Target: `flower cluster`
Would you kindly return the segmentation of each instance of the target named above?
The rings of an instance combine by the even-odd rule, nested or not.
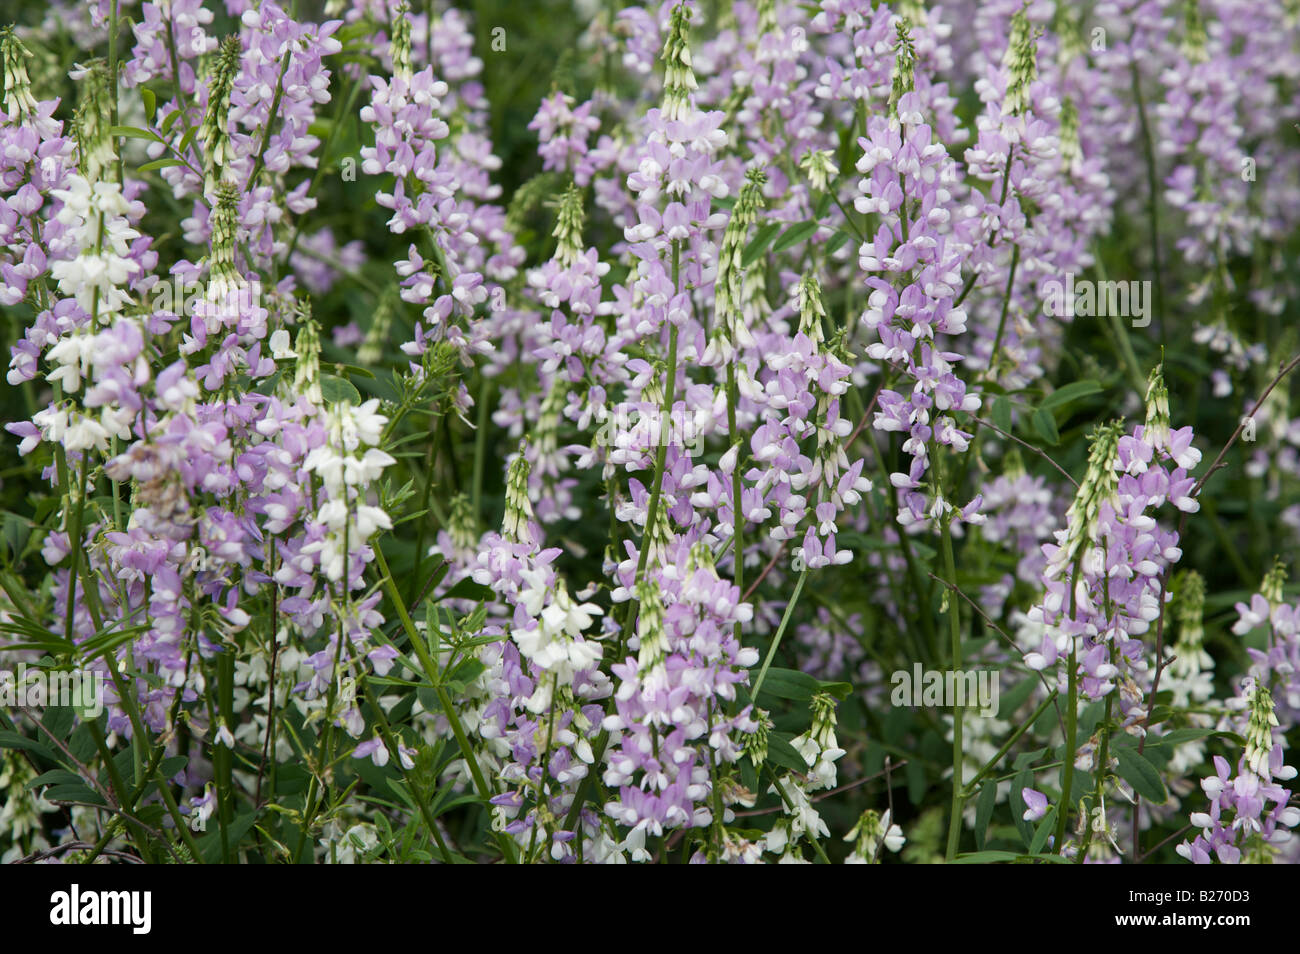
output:
[[[1075,5],[1034,0],[757,0],[729,5],[670,0],[555,16],[504,3],[485,21],[445,0],[330,0],[313,13],[277,0],[58,0],[38,24],[0,28],[0,305],[11,329],[0,487],[0,681],[15,665],[86,671],[103,682],[103,710],[0,704],[0,783],[18,792],[0,811],[0,858],[125,856],[144,860],[867,863],[1058,854],[1078,860],[1300,861],[1286,757],[1300,727],[1300,605],[1287,581],[1300,535],[1300,338],[1292,330],[1300,174],[1292,127],[1300,122],[1300,19],[1293,3],[1181,0]],[[1002,688],[986,701],[940,685],[898,702],[897,679],[987,672]],[[1198,834],[1174,848],[1187,812]]]

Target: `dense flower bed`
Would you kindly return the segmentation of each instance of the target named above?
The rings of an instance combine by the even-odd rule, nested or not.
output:
[[[1292,752],[1300,713],[1300,590],[1287,582],[1300,550],[1300,416],[1294,416],[1300,188],[1300,6],[1281,0],[898,0],[475,3],[462,10],[437,0],[61,0],[0,33],[0,299],[9,336],[0,559],[0,852],[5,860],[579,862],[1270,861],[1300,861]],[[60,697],[60,672],[82,688]]]

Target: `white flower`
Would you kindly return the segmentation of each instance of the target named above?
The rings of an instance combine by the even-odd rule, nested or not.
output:
[[[291,337],[286,329],[280,328],[271,334],[269,342],[273,359],[278,360],[285,360],[299,357],[291,348]]]

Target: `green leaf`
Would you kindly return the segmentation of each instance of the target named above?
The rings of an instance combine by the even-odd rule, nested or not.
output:
[[[1002,850],[984,850],[975,852],[959,854],[953,861],[957,864],[985,864],[1001,862],[1013,862],[1022,856],[1014,852]]]
[[[1038,855],[1045,844],[1049,834],[1054,829],[1057,818],[1057,808],[1053,806],[1040,821],[1036,830],[1029,848],[1030,854]]]
[[[83,722],[73,733],[68,743],[68,748],[73,758],[81,762],[86,763],[93,759],[97,751],[92,734],[87,724]]]
[[[388,686],[406,688],[413,688],[417,687],[421,684],[391,676],[380,676],[371,674],[366,676],[367,683],[378,686]],[[406,659],[399,655],[398,659]]]
[[[15,643],[7,643],[4,647],[6,652],[25,651],[35,651],[53,654],[59,654],[69,651],[68,643],[52,640],[45,641],[34,641]]]
[[[112,126],[109,131],[110,137],[117,137],[137,139],[141,139],[153,142],[165,142],[157,134],[143,128],[128,126]]]
[[[794,224],[784,232],[773,244],[772,251],[778,253],[806,240],[816,232],[819,226],[815,220]]]
[[[769,737],[768,744],[767,761],[802,775],[809,771],[809,766],[805,760],[791,744],[792,735],[785,733],[772,733]]]
[[[222,835],[219,822],[214,821],[209,827],[216,828],[197,841],[204,863],[213,864],[220,860],[222,848]],[[257,816],[251,812],[236,817],[226,829],[226,836],[233,849],[253,825]]]
[[[1167,800],[1168,795],[1159,773],[1151,763],[1134,749],[1121,748],[1116,751],[1119,775],[1132,786],[1135,792],[1154,804],[1162,804]]]
[[[997,794],[997,782],[989,781],[982,786],[976,805],[976,817],[974,830],[977,848],[983,849],[986,841],[988,825],[991,819],[996,804]]]
[[[147,121],[152,122],[156,114],[156,98],[154,92],[146,87],[140,87],[140,93]]]
[[[104,798],[79,780],[74,784],[53,785],[44,791],[44,798],[52,802],[82,802],[97,805],[105,805]]]
[[[1220,737],[1233,742],[1237,745],[1244,745],[1244,740],[1236,734],[1211,728],[1178,728],[1160,736],[1148,736],[1145,746],[1147,749],[1163,746],[1177,746],[1188,742],[1211,737]]]
[[[843,230],[838,230],[833,234],[831,238],[827,243],[825,249],[827,255],[832,255],[848,242],[854,239],[854,236]]]
[[[1035,431],[1047,444],[1054,445],[1059,444],[1060,437],[1054,416],[1050,410],[1041,407],[1035,410],[1032,419]]]
[[[819,691],[829,694],[840,700],[844,700],[852,693],[853,689],[852,684],[845,682],[819,681]]]
[[[41,774],[35,779],[28,783],[27,789],[31,790],[48,785],[61,785],[84,784],[83,779],[75,773],[64,769],[56,769]]]
[[[73,730],[75,719],[75,710],[69,706],[49,706],[45,711],[42,723],[47,731],[56,738],[62,741],[67,739]]]
[[[3,533],[5,542],[13,558],[18,559],[24,551],[31,534],[31,527],[30,522],[14,513],[6,512],[3,516]]]
[[[44,744],[11,731],[0,731],[0,749],[8,748],[15,749],[21,749],[38,754],[54,762],[59,761],[54,752]]]
[[[1000,862],[1013,862],[1018,856],[1015,852],[1001,850],[983,850],[975,852],[959,854],[953,861],[957,864],[984,864]]]
[[[742,253],[742,267],[747,268],[760,258],[768,246],[780,231],[781,223],[767,223],[757,229],[754,236],[745,247]]]
[[[147,162],[138,167],[137,171],[142,173],[170,167],[186,165],[183,161],[174,157],[165,157]]]
[[[444,677],[443,685],[455,695],[462,695],[467,687],[472,683],[486,670],[486,666],[476,659],[468,659],[456,667],[453,671]]]
[[[115,631],[107,631],[87,640],[78,647],[84,659],[93,659],[115,649],[120,645],[129,641],[149,627],[146,623]]]
[[[759,695],[769,695],[780,698],[806,702],[821,689],[821,685],[817,679],[800,671],[786,669],[770,668],[762,684]]]
[[[464,633],[481,632],[487,617],[487,609],[486,605],[480,605],[468,616],[463,619],[455,627],[458,640],[458,646],[464,647],[467,643],[473,641],[464,639]],[[498,641],[498,637],[485,637],[490,641]]]
[[[370,379],[375,379],[376,377],[372,371],[366,368],[358,366],[338,363],[334,363],[335,370],[340,374],[346,373],[349,375],[355,375]]]
[[[1042,401],[1039,407],[1043,409],[1050,410],[1067,404],[1082,397],[1103,391],[1101,384],[1097,380],[1089,379],[1071,382],[1056,390]]]
[[[1034,832],[1031,823],[1023,818],[1023,814],[1027,807],[1022,794],[1023,789],[1033,787],[1033,773],[1026,767],[1020,771],[1013,781],[1008,801],[1011,811],[1013,821],[1027,848],[1032,843]]]
[[[923,800],[929,787],[925,768],[920,759],[909,759],[904,769],[908,792],[909,801],[915,806],[919,806]]]
[[[321,393],[323,401],[327,404],[333,404],[347,402],[357,405],[362,403],[360,394],[355,386],[347,379],[331,375],[322,374],[320,380]]]
[[[440,598],[440,602],[452,599],[466,599],[480,602],[492,598],[493,592],[490,588],[474,581],[469,577],[458,582]]]
[[[1070,859],[1057,855],[1029,855],[1000,850],[987,850],[958,855],[953,862],[957,864],[985,864],[1001,862],[1012,863],[1026,861],[1066,864],[1072,863]]]
[[[355,22],[347,24],[339,28],[334,37],[340,44],[345,45],[349,42],[373,35],[377,28],[373,21],[366,19],[362,19]]]
[[[999,396],[994,401],[992,407],[992,422],[996,427],[1005,432],[1010,433],[1012,427],[1011,408],[1010,402],[1004,396]]]
[[[169,780],[185,769],[188,763],[188,756],[178,755],[164,759],[159,766],[158,771],[161,776],[164,780]]]

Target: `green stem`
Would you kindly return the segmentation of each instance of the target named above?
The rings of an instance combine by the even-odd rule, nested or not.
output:
[[[65,640],[72,644],[74,623],[76,588],[82,544],[81,540],[86,496],[88,483],[89,459],[83,455],[79,488],[68,536],[68,542],[70,549],[70,560],[65,618]]]
[[[1108,769],[1112,711],[1114,698],[1117,690],[1112,690],[1106,697],[1104,718],[1101,729],[1101,741],[1099,758],[1096,764],[1096,781],[1093,803],[1090,810],[1096,811],[1102,804],[1104,787]],[[1089,819],[1085,824],[1080,846],[1075,858],[1076,865],[1083,863],[1093,836],[1093,827]],[[1109,620],[1113,611],[1109,590],[1109,576],[1103,579],[1104,608],[1105,616]],[[1116,654],[1116,646],[1112,640],[1109,649],[1109,661],[1114,666]]]
[[[1110,725],[1115,690],[1107,695],[1099,756],[1096,766],[1096,780],[1092,810],[1101,807],[1109,757]],[[1076,864],[1081,864],[1086,857],[1093,835],[1092,825],[1090,819],[1086,824],[1079,849],[1074,860]],[[1112,645],[1112,661],[1115,650]]]
[[[181,814],[174,798],[165,780],[159,771],[154,770],[154,778],[161,796],[181,838],[196,864],[204,863],[198,846],[191,833],[188,822]]]
[[[764,681],[803,589],[809,570],[805,567],[798,579],[790,601],[787,604],[781,622],[769,648],[761,668],[755,680],[751,695],[756,701]]]
[[[1072,794],[1075,756],[1077,748],[1078,703],[1077,636],[1072,635],[1068,662],[1068,678],[1065,749],[1062,759],[1061,792],[1057,823],[1055,848],[1057,852],[1063,853],[1065,836]],[[1076,559],[1075,566],[1071,576],[1071,602],[1070,619],[1074,620],[1077,598],[1077,585],[1080,559]]]
[[[425,553],[426,529],[429,523],[428,514],[431,492],[434,481],[434,443],[431,426],[426,442],[425,473],[419,509],[422,515],[418,518],[418,526],[413,570],[408,588],[407,601],[409,605],[414,605],[419,592]]]
[[[926,608],[931,604],[932,589],[926,585],[913,553],[908,532],[905,528],[895,523],[899,544],[918,599]],[[913,637],[916,647],[917,657],[927,664],[932,661],[931,646],[937,644],[937,634],[931,612],[921,612],[921,628],[924,638]],[[881,452],[872,427],[868,426],[864,431],[872,449],[873,455],[883,479],[882,487],[891,487],[889,468]],[[890,506],[888,497],[884,506]]]
[[[115,127],[119,125],[118,94],[119,96],[118,66],[119,0],[112,0],[110,15],[108,42],[108,64],[109,80],[112,96],[110,107],[110,126]],[[124,165],[118,137],[114,136],[112,142],[116,160],[115,166],[117,183],[124,184]],[[147,122],[152,122],[153,117],[146,117]]]
[[[657,520],[661,502],[663,479],[666,463],[667,447],[672,410],[675,399],[675,389],[677,373],[678,329],[676,325],[670,325],[668,363],[665,375],[664,395],[660,417],[660,439],[657,447],[653,485],[638,562],[636,577],[637,583],[643,579],[648,559],[650,536]],[[675,291],[679,286],[679,267],[680,245],[674,240],[672,250],[672,281]],[[630,622],[634,615],[630,611],[626,619]]]
[[[133,684],[128,685],[120,673],[113,649],[103,654],[112,680],[132,727],[132,751],[134,776],[138,784],[144,784],[145,775],[141,772],[144,765],[144,747],[147,742],[146,731],[138,712]]]
[[[989,361],[989,370],[992,374],[994,363],[997,359],[1001,342],[1003,338],[1019,259],[1020,248],[1016,244],[1013,248],[1006,286],[1000,311],[999,319]]]
[[[364,696],[375,712],[381,735],[390,754],[390,757],[401,773],[429,831],[432,838],[436,843],[444,862],[448,864],[452,863],[449,851],[440,831],[429,809],[427,796],[414,782],[411,776],[403,765],[400,749],[387,718],[372,690],[368,680],[363,677],[361,681]]]
[[[245,193],[251,191],[256,183],[257,177],[264,165],[264,156],[269,144],[269,140],[275,127],[283,92],[283,81],[290,63],[291,57],[290,52],[285,52],[282,59],[281,66],[261,142],[254,164],[244,188]]]
[[[769,775],[778,794],[783,803],[788,809],[794,805],[784,789],[774,771],[769,768]],[[809,830],[808,838],[821,864],[831,864],[818,838]]]
[[[1155,155],[1136,60],[1130,64],[1133,92],[1138,114],[1147,174],[1148,196],[1149,241],[1153,260],[1154,287],[1161,343],[1165,341],[1165,320],[1161,260],[1159,244],[1159,198]]]
[[[664,429],[671,420],[671,411],[675,398],[675,389],[677,373],[678,327],[671,324],[669,334],[669,352],[663,403],[661,407],[660,441],[656,451],[655,471],[645,528],[642,538],[635,579],[637,583],[643,579],[649,553],[649,538],[658,516],[666,458],[668,432]],[[564,822],[564,831],[573,831],[583,804],[593,782],[593,773],[588,773],[581,781]],[[620,648],[625,645],[636,616],[635,592],[633,598],[627,602],[620,639]],[[680,286],[680,243],[675,240],[672,244],[672,282],[675,292]],[[593,746],[593,764],[599,764],[608,744],[609,732],[602,728]],[[606,710],[611,712],[612,696]],[[610,505],[615,505],[611,496]]]
[[[1145,395],[1146,381],[1138,362],[1126,327],[1114,309],[1106,309],[1119,355],[1127,370],[1136,392],[1140,396]],[[1107,281],[1107,273],[1099,249],[1094,255],[1095,265],[1099,280],[1104,286]]]
[[[733,552],[734,582],[740,593],[744,594],[744,549],[743,536],[744,522],[742,496],[742,470],[741,449],[737,434],[737,406],[739,401],[735,367],[736,362],[733,356],[727,367],[728,421],[728,436],[729,446],[736,451],[732,474],[733,510]],[[734,625],[734,633],[739,642],[742,626],[738,620]]]
[[[373,548],[377,565],[383,576],[382,584],[397,610],[402,626],[427,678],[434,689],[472,778],[475,787],[489,812],[490,800],[495,793],[486,781],[451,699],[440,684],[439,668],[430,655],[424,640],[417,631],[394,581],[381,548],[377,545]],[[496,833],[496,839],[504,855],[510,863],[518,863],[514,842],[502,833]]]
[[[960,838],[964,788],[963,776],[964,768],[963,734],[964,708],[954,700],[953,710],[952,783],[952,800],[946,851],[946,860],[951,862],[955,859]],[[951,647],[951,668],[955,673],[962,667],[962,655],[959,605],[949,592],[947,612],[949,623]],[[956,588],[955,563],[951,535],[951,513],[945,515],[942,525],[942,548],[946,574],[951,585]]]
[[[481,375],[478,397],[472,484],[471,489],[471,510],[475,517],[481,519],[480,505],[485,464],[487,433],[489,422],[488,400],[492,380],[485,375]]]
[[[973,794],[975,786],[995,768],[1019,739],[1038,719],[1057,698],[1058,690],[1053,689],[1028,718],[1017,727],[995,754],[972,778],[965,786],[967,798]]]
[[[215,746],[214,753],[218,778],[219,807],[223,862],[229,864],[232,860],[229,848],[228,827],[233,823],[234,797],[233,774],[233,751],[222,742]],[[228,728],[233,720],[234,665],[233,650],[227,647],[217,661],[217,701],[223,726]]]
[[[86,724],[109,776],[110,786],[120,807],[122,803],[122,794],[125,790],[125,784],[108,748],[104,737],[97,722],[89,720]],[[136,846],[146,863],[153,863],[153,856],[148,844],[147,833],[140,824],[123,811],[123,817],[135,832],[136,838]]]

